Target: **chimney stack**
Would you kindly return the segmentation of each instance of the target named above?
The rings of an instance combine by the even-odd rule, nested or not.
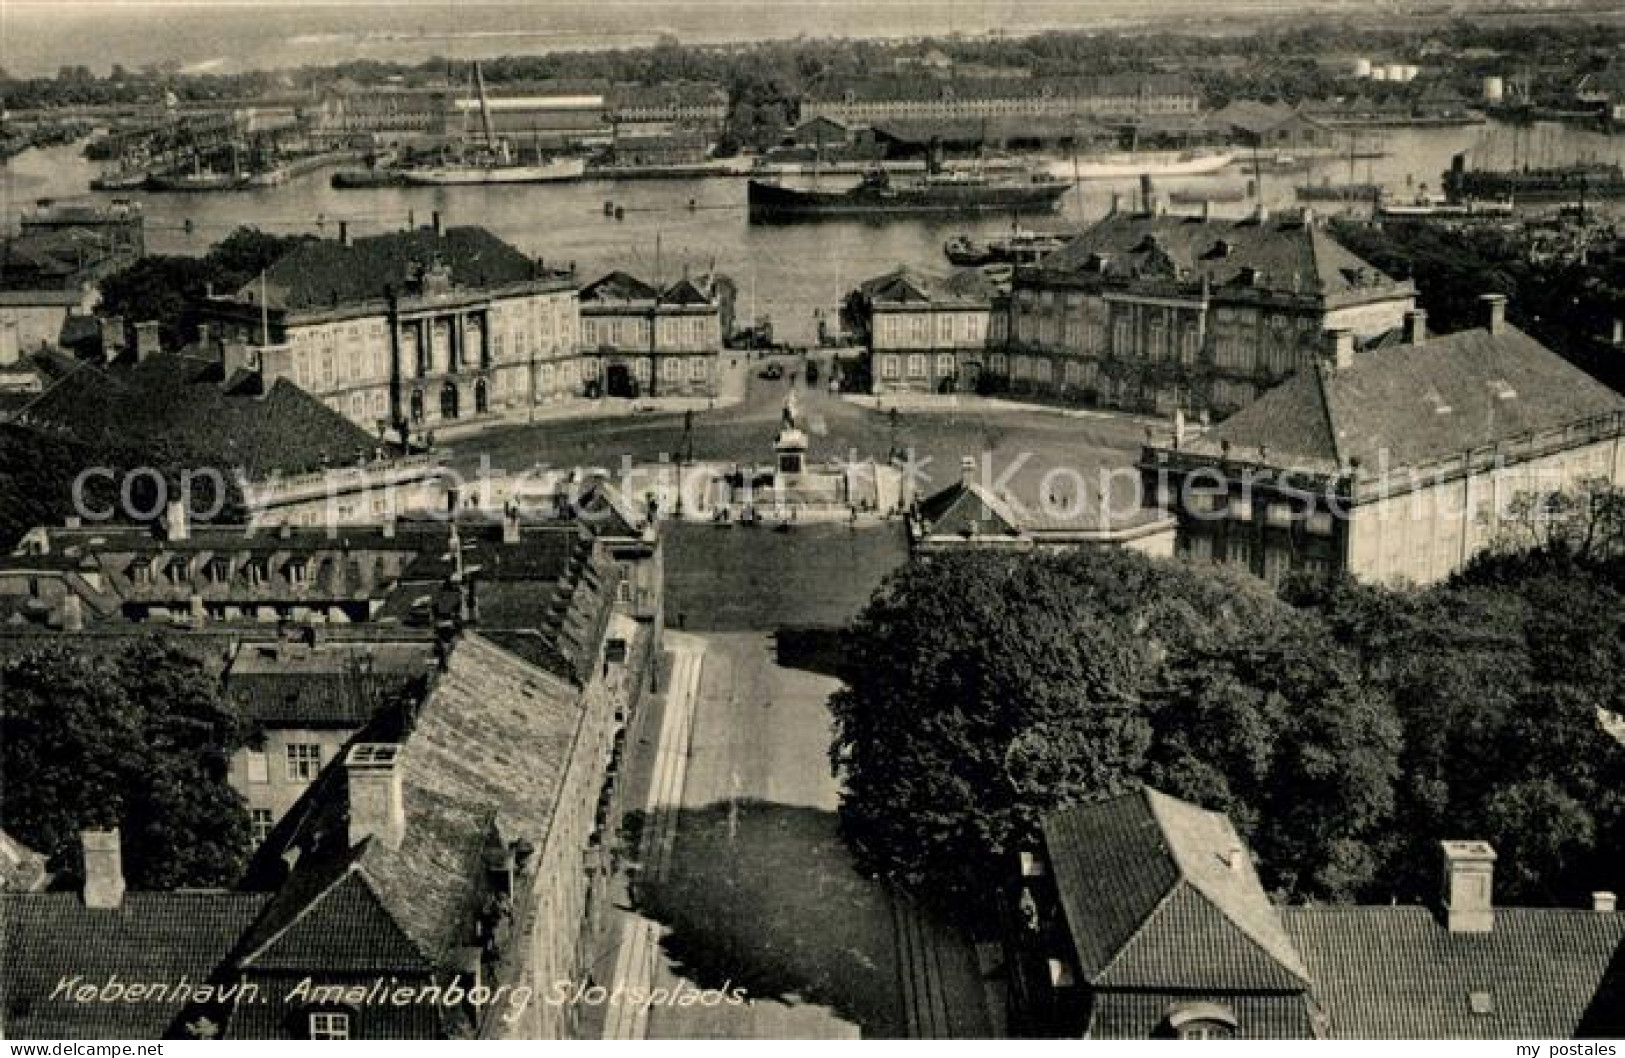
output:
[[[1451,933],[1488,933],[1493,929],[1494,915],[1492,895],[1493,889],[1493,870],[1496,854],[1488,842],[1478,841],[1441,841],[1444,860],[1444,903],[1448,928]]]
[[[961,469],[961,483],[967,487],[975,483],[977,472],[977,466],[975,458],[971,456],[963,456],[960,461]]]
[[[1121,196],[1119,191],[1115,190],[1111,191],[1110,206],[1110,215],[1115,215],[1120,212],[1121,206]]]
[[[100,337],[103,356],[106,361],[110,362],[114,360],[124,351],[126,340],[124,320],[119,315],[99,318]]]
[[[348,221],[340,219],[338,227],[338,240],[341,246],[348,247],[352,246]]]
[[[1200,219],[1204,224],[1211,221],[1211,199],[1203,198],[1200,204]]]
[[[1173,423],[1173,444],[1175,449],[1180,449],[1184,447],[1187,433],[1187,423],[1183,408],[1176,408]]]
[[[1600,913],[1613,913],[1616,909],[1616,894],[1611,891],[1597,891],[1592,894],[1594,911]]]
[[[170,500],[165,507],[163,525],[166,539],[170,541],[186,541],[189,537],[189,527],[187,510],[184,502],[180,500]]]
[[[1345,328],[1334,328],[1326,332],[1332,365],[1339,370],[1346,369],[1352,366],[1354,359],[1355,342],[1352,330]]]
[[[1507,299],[1505,295],[1492,293],[1480,295],[1479,299],[1484,309],[1485,328],[1492,335],[1499,335],[1505,332],[1506,325],[1505,314]]]
[[[109,829],[86,829],[81,832],[84,872],[83,900],[87,908],[113,910],[120,908],[125,891],[125,883],[122,868],[121,837],[117,827]]]
[[[398,758],[402,746],[391,743],[358,743],[350,748],[345,760],[349,805],[348,837],[352,847],[369,837],[375,837],[391,850],[399,850],[406,828],[402,774]]]
[[[1406,312],[1404,323],[1404,342],[1408,345],[1419,345],[1427,341],[1426,311],[1422,309],[1413,309]]]
[[[442,215],[439,210],[432,211],[432,231],[436,238],[440,238],[444,235],[444,231]]]
[[[161,347],[158,321],[143,321],[135,324],[135,354],[138,362],[143,362],[155,353],[159,352]]]
[[[84,630],[83,601],[78,594],[71,592],[63,597],[61,611],[61,631],[71,633],[80,632]]]
[[[1625,319],[1619,318],[1614,318],[1612,328],[1612,343],[1616,348],[1625,347]]]
[[[520,512],[517,502],[510,501],[504,508],[502,522],[502,542],[506,545],[519,544],[521,535],[521,523]]]

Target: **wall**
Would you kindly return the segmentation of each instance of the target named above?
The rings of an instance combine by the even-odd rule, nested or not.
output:
[[[1491,471],[1466,476],[1356,507],[1351,521],[1346,561],[1349,569],[1358,579],[1376,583],[1425,585],[1445,578],[1496,542],[1510,527],[1504,522],[1508,504],[1522,492],[1573,489],[1589,478],[1606,478],[1617,486],[1625,483],[1625,443],[1613,437]]]

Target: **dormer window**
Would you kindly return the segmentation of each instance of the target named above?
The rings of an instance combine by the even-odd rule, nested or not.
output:
[[[263,583],[267,574],[266,560],[262,558],[253,558],[244,563],[244,576],[248,586],[257,587]]]
[[[293,558],[288,560],[284,568],[285,577],[291,586],[301,586],[305,584],[308,570],[308,562],[303,558]]]
[[[171,585],[178,586],[185,584],[189,578],[189,563],[185,558],[175,557],[170,560],[166,567],[165,576]]]
[[[129,568],[129,576],[133,583],[139,586],[149,586],[152,581],[153,568],[151,559],[143,557],[135,560]]]
[[[205,572],[209,583],[215,585],[226,584],[230,579],[230,561],[223,557],[217,557],[210,560],[207,564]]]
[[[1229,1007],[1222,1004],[1209,1002],[1180,1003],[1169,1010],[1165,1022],[1167,1030],[1166,1034],[1181,1040],[1226,1040],[1235,1038],[1238,1025],[1236,1017]]]

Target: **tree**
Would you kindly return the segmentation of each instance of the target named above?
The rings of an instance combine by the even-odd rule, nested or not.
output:
[[[220,699],[217,682],[199,660],[160,636],[135,640],[107,659],[55,644],[22,655],[0,668],[0,803],[9,833],[46,855],[58,875],[72,883],[83,876],[78,836],[83,827],[120,826],[126,877],[132,889],[225,886],[238,880],[250,848],[250,828],[243,800],[226,782],[229,755],[244,744],[246,734],[234,710]]]
[[[1098,797],[1146,780],[1236,817],[1263,849],[1285,858],[1263,864],[1270,884],[1289,893],[1339,898],[1361,889],[1372,873],[1372,843],[1388,819],[1398,747],[1397,724],[1383,701],[1360,691],[1355,662],[1306,616],[1277,600],[1258,583],[1111,549],[1062,555],[963,554],[915,561],[889,578],[853,626],[849,684],[831,700],[837,728],[831,759],[843,784],[843,830],[863,865],[936,902],[984,908],[1007,874],[1013,852],[1034,840],[1041,815],[1061,804]]]

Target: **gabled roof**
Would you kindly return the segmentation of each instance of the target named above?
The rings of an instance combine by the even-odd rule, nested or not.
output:
[[[1625,1034],[1625,915],[1572,909],[1496,908],[1489,933],[1453,934],[1423,907],[1284,907],[1281,918],[1315,979],[1314,994],[1326,1015],[1327,1036],[1344,1039],[1536,1039],[1617,1038]],[[1481,993],[1486,1013],[1473,1013],[1473,996]]]
[[[1060,809],[1043,819],[1045,847],[1079,963],[1080,976],[1096,988],[1301,992],[1309,986],[1309,973],[1262,888],[1244,843],[1224,816],[1144,787],[1108,800]]]
[[[184,996],[155,995],[142,1002],[80,1002],[52,995],[62,980],[80,977],[87,983],[102,985],[114,975],[125,983],[177,985],[184,980],[195,987],[207,983],[266,904],[267,895],[224,891],[128,892],[117,909],[88,909],[77,892],[0,893],[0,919],[4,925],[4,957],[0,959],[0,1032],[10,1039],[161,1039],[178,1031],[175,1022],[188,1006]]]
[[[947,305],[962,304],[968,307],[984,307],[997,293],[996,285],[979,269],[960,269],[943,276],[905,265],[899,265],[891,271],[864,281],[859,287],[860,293],[874,306],[925,304]]]
[[[1033,267],[1018,272],[1018,287],[1022,278],[1098,278],[1108,280],[1161,279],[1187,284],[1207,283],[1214,288],[1249,288],[1330,298],[1402,296],[1413,291],[1410,284],[1393,280],[1345,248],[1318,225],[1299,216],[1233,219],[1139,213],[1120,211],[1108,215]]]
[[[579,293],[579,300],[584,303],[591,301],[602,302],[634,302],[655,300],[659,294],[657,288],[626,272],[616,270],[584,286]]]
[[[1262,445],[1270,465],[1330,471],[1353,459],[1365,468],[1418,466],[1518,436],[1625,411],[1625,399],[1522,332],[1508,324],[1500,334],[1478,329],[1430,339],[1420,345],[1391,345],[1356,355],[1351,366],[1338,370],[1325,365],[1299,373],[1188,445],[1190,452],[1219,456],[1227,442],[1234,454],[1252,457]]]
[[[580,690],[472,633],[457,640],[398,755],[407,826],[398,850],[375,837],[349,847],[343,782],[328,782],[303,834],[313,843],[242,949],[244,966],[292,970],[342,967],[360,972],[463,969],[460,951],[477,943],[476,921],[489,895],[483,852],[492,839],[528,841],[539,859],[545,849],[583,714]]]
[[[465,226],[445,229],[442,236],[427,228],[356,238],[348,245],[336,240],[312,240],[295,248],[268,269],[265,278],[266,299],[271,308],[295,310],[321,309],[384,298],[389,287],[403,294],[414,269],[441,262],[448,268],[453,286],[477,290],[515,285],[537,278],[537,266],[528,256],[483,227]],[[237,293],[237,301],[252,301],[259,296],[260,280],[256,278]]]
[[[194,466],[211,465],[228,472],[240,469],[256,480],[273,472],[296,473],[353,463],[358,453],[372,453],[378,439],[291,382],[281,378],[262,393],[226,379],[217,360],[166,351],[124,370],[83,364],[51,386],[19,413],[21,420],[65,430],[83,442],[184,453]]]
[[[45,857],[20,842],[4,831],[0,829],[0,891],[20,892],[33,890],[42,886],[47,880]]]

